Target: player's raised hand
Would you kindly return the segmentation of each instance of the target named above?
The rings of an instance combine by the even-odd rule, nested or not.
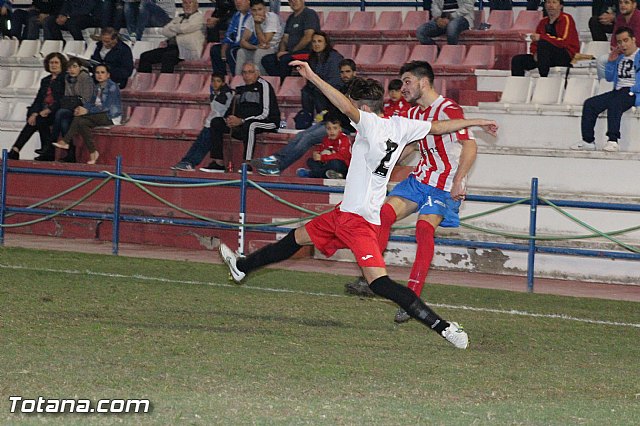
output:
[[[298,60],[294,60],[289,63],[289,66],[296,67],[301,76],[302,76],[308,80],[309,80],[311,76],[315,74],[307,62]]]
[[[497,136],[498,127],[497,123],[493,120],[489,120],[481,119],[479,124],[478,125],[486,132],[492,135],[493,136]]]

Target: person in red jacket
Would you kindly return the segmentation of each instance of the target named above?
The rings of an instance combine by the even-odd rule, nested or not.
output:
[[[389,82],[387,89],[388,89],[389,97],[384,103],[383,110],[384,117],[390,117],[396,115],[404,116],[411,106],[412,105],[403,98],[401,90],[403,84],[400,79],[394,79]]]
[[[345,177],[351,160],[351,141],[342,131],[340,118],[336,115],[329,113],[325,117],[325,126],[327,133],[317,150],[313,151],[313,156],[307,160],[308,169],[303,168],[299,168],[295,174],[300,177],[341,179]]]
[[[563,12],[564,0],[547,0],[544,7],[548,15],[539,22],[535,33],[531,34],[530,54],[522,54],[512,57],[511,70],[513,76],[524,76],[525,71],[538,68],[541,77],[547,77],[551,67],[559,66],[568,67],[573,57],[579,50],[580,44],[575,22],[569,14]]]

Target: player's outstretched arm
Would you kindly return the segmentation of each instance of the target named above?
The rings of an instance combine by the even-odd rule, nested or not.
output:
[[[429,133],[438,135],[456,132],[464,128],[473,127],[480,127],[485,131],[493,136],[497,135],[498,126],[496,122],[492,120],[480,119],[458,119],[456,120],[449,120],[433,121],[431,129]]]
[[[301,76],[302,76],[315,85],[327,98],[327,99],[352,121],[357,124],[360,118],[360,111],[351,102],[346,96],[323,80],[312,70],[307,62],[299,61],[295,60],[288,64],[297,68]]]

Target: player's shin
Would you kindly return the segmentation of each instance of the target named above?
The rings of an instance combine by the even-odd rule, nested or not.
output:
[[[244,273],[248,273],[263,266],[279,262],[287,259],[293,256],[302,246],[297,243],[295,239],[295,230],[292,230],[283,238],[275,243],[266,246],[246,257],[237,258],[237,268]]]
[[[413,291],[395,282],[385,275],[373,281],[370,285],[371,290],[377,294],[393,301],[406,311],[411,317],[421,322],[435,331],[442,336],[442,331],[450,324],[441,318],[423,302],[416,295]]]
[[[416,225],[416,236],[417,244],[415,260],[408,281],[408,287],[419,297],[420,297],[434,254],[434,227],[428,222],[424,220],[419,220]]]

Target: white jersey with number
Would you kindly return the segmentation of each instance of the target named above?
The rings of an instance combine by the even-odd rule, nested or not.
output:
[[[372,224],[380,225],[380,211],[386,196],[387,186],[392,170],[406,145],[414,141],[424,138],[429,132],[431,128],[431,122],[418,121],[396,116],[388,118],[382,118],[372,113],[360,111],[360,120],[358,124],[352,123],[357,132],[352,149],[352,158],[347,175],[343,201],[340,206],[340,211],[358,214]]]

